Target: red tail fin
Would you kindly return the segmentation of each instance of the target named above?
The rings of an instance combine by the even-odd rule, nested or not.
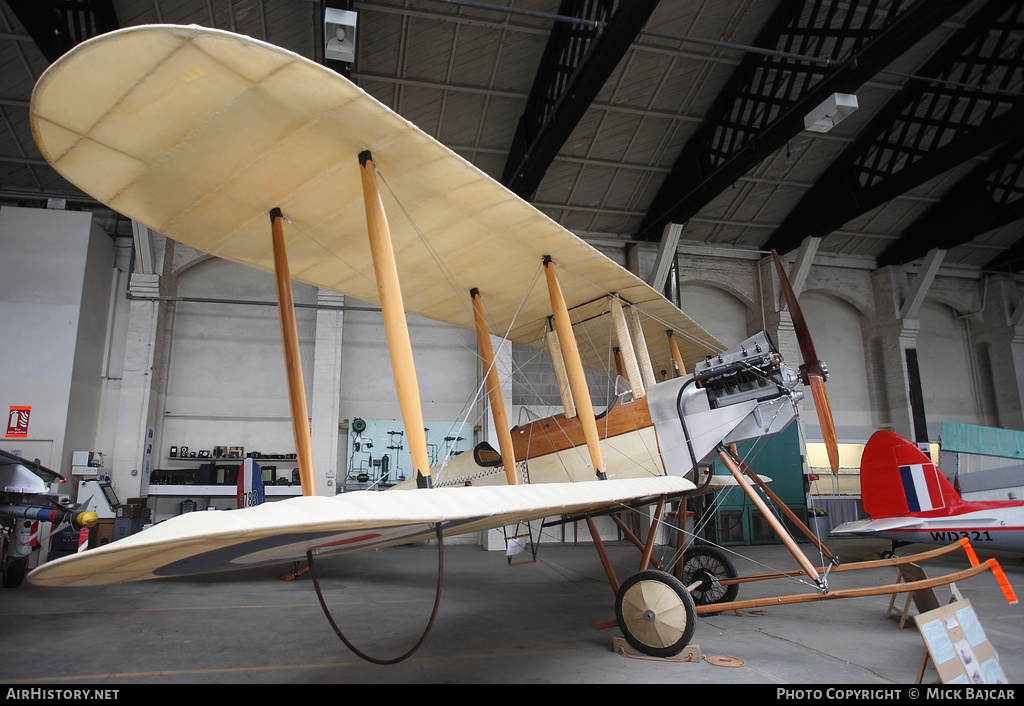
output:
[[[959,495],[926,455],[908,440],[892,432],[880,431],[872,435],[864,449],[861,464],[861,488],[864,510],[873,518],[906,515],[910,514],[927,517],[954,514],[960,509],[963,502]]]

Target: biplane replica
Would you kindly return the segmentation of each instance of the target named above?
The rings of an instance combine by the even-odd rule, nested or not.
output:
[[[795,420],[805,384],[811,388],[834,469],[838,455],[824,375],[780,260],[775,256],[805,360],[799,370],[787,366],[765,332],[728,350],[659,293],[341,76],[300,56],[248,37],[200,27],[158,25],[123,29],[81,43],[52,65],[36,84],[31,104],[32,127],[41,152],[59,173],[107,206],[159,233],[214,256],[275,273],[302,496],[238,510],[185,514],[108,545],[43,564],[28,579],[44,586],[87,586],[306,561],[325,612],[343,642],[316,582],[315,559],[324,556],[437,539],[439,555],[447,536],[548,518],[587,521],[614,593],[616,622],[631,645],[651,656],[678,654],[694,633],[697,615],[745,604],[734,600],[741,580],[725,555],[711,546],[694,546],[667,566],[652,559],[655,530],[641,543],[640,569],[620,584],[611,566],[592,518],[637,508],[653,509],[653,524],[665,522],[665,507],[724,484],[740,487],[763,513],[792,553],[811,592],[764,602],[774,604],[871,594],[833,591],[756,489],[768,485],[728,450],[733,443],[780,432]],[[408,487],[317,496],[314,485],[308,419],[291,294],[291,279],[381,305],[394,382],[416,472]],[[437,468],[429,467],[417,381],[406,320],[407,312],[476,332],[499,449],[484,445]],[[549,350],[565,382],[565,413],[510,429],[493,360],[491,331],[507,340]],[[604,412],[595,412],[585,377],[586,369],[613,371],[611,354],[577,342],[615,342],[630,391]],[[994,567],[983,564],[930,582],[959,580]],[[871,589],[876,594],[910,591],[923,586],[905,583]],[[707,471],[716,458],[730,471],[724,479]],[[653,371],[673,371],[660,380]]]

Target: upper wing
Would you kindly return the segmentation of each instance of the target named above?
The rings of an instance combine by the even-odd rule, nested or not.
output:
[[[159,25],[135,27],[102,35],[77,46],[47,69],[34,90],[31,109],[33,131],[43,156],[69,181],[117,211],[169,237],[219,257],[273,271],[269,211],[276,206],[294,227],[285,229],[292,278],[368,301],[378,301],[366,229],[357,155],[368,149],[385,182],[384,197],[407,311],[470,329],[474,324],[467,291],[479,288],[495,335],[510,331],[512,341],[538,346],[551,305],[542,281],[534,287],[544,255],[562,267],[560,279],[569,307],[590,306],[577,310],[578,336],[597,345],[580,347],[585,366],[606,370],[610,316],[598,316],[605,294],[614,293],[643,310],[646,339],[664,342],[666,329],[672,329],[687,361],[721,349],[717,341],[652,288],[333,71],[283,49],[242,36],[209,28]],[[668,344],[650,346],[655,370],[669,369]]]
[[[89,551],[48,562],[29,574],[30,582],[41,585],[93,585],[230,570],[305,559],[307,550],[314,549],[319,553],[342,553],[421,541],[435,537],[434,525],[441,522],[444,535],[462,534],[555,515],[576,513],[609,505],[660,497],[693,489],[693,484],[680,477],[665,476],[648,478],[553,484],[349,492],[330,497],[304,496],[227,512],[201,512],[182,514],[144,531]]]

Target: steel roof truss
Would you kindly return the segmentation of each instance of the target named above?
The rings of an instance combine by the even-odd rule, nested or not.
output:
[[[989,0],[927,63],[917,74],[938,79],[932,82],[914,80],[901,90],[861,132],[858,138],[823,174],[769,240],[768,246],[782,252],[793,250],[805,236],[824,237],[848,221],[1004,142],[1006,134],[1015,134],[1024,119],[1024,101],[1019,93],[1020,79],[1011,68],[1020,64],[1024,43],[1008,41],[1024,23],[1024,0]]]
[[[48,61],[53,62],[76,44],[89,38],[120,28],[111,0],[7,0],[7,3]]]
[[[1024,133],[994,150],[992,156],[946,192],[939,201],[913,222],[905,231],[878,259],[879,267],[906,264],[921,257],[932,247],[950,249],[979,235],[1024,218]],[[986,269],[1004,269],[1007,264],[1001,255],[986,265]]]
[[[650,206],[636,238],[656,241],[666,221],[684,222],[696,214],[726,188],[804,129],[803,116],[833,93],[851,93],[947,19],[962,3],[951,0],[919,0],[900,12],[901,2],[884,3],[874,0],[824,4],[821,0],[783,2],[755,42],[756,46],[788,51],[798,48],[805,53],[842,62],[836,69],[774,55],[748,54],[728,82],[705,121],[686,146]],[[830,27],[838,12],[845,12],[837,28]]]
[[[583,24],[555,22],[503,171],[502,183],[523,198],[531,197],[539,185],[548,167],[658,4],[658,0],[635,0],[614,2],[610,0],[563,0],[558,15],[589,20]]]

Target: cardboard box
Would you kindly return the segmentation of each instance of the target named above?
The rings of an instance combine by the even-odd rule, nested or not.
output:
[[[134,518],[141,517],[142,512],[142,508],[140,505],[130,504],[124,504],[120,505],[116,505],[114,509],[116,518]]]

